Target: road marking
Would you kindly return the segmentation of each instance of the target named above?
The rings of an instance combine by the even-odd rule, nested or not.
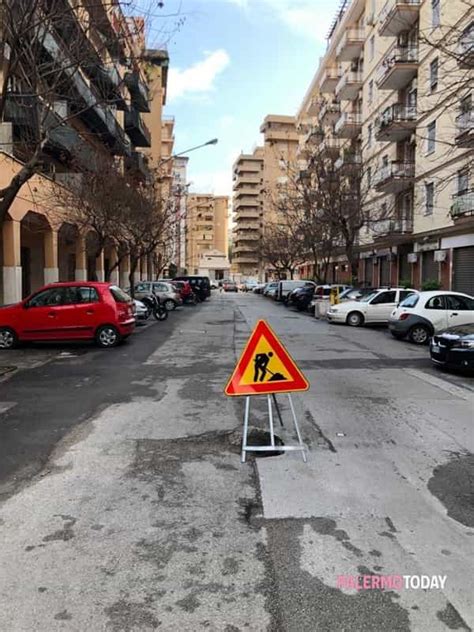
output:
[[[405,372],[413,376],[454,396],[467,401],[474,401],[474,394],[470,393],[469,389],[457,386],[440,378],[428,374],[416,369],[406,369]]]

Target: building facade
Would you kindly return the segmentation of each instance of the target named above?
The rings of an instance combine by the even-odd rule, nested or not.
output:
[[[190,194],[187,201],[186,220],[186,267],[188,274],[205,274],[213,279],[220,280],[228,277],[230,266],[228,259],[228,241],[229,201],[227,196],[215,196],[211,194]]]
[[[183,274],[186,267],[186,219],[188,194],[187,167],[189,158],[184,156],[174,158],[173,163],[173,189],[175,218],[173,248],[173,262],[174,262],[179,274]]]
[[[21,189],[10,208],[2,229],[0,244],[0,302],[7,303],[19,300],[45,283],[65,280],[102,279],[117,260],[117,251],[111,242],[96,257],[93,234],[68,221],[63,210],[60,214],[43,201],[53,198],[49,192],[55,183],[64,183],[99,164],[117,165],[139,181],[147,181],[162,156],[161,130],[162,109],[166,96],[168,56],[165,50],[146,50],[143,19],[126,17],[108,2],[88,2],[79,12],[71,6],[61,20],[53,21],[39,39],[42,55],[59,68],[73,68],[75,72],[65,72],[57,86],[57,101],[47,103],[43,96],[31,94],[26,78],[29,70],[22,67],[23,74],[9,76],[6,104],[0,124],[0,187],[5,187],[20,170],[33,151],[31,141],[38,129],[38,117],[47,128],[47,140],[42,149],[41,168]],[[129,264],[126,259],[111,273],[111,280],[127,286]],[[5,56],[8,48],[3,46],[0,67],[0,81],[2,85],[13,53]],[[145,277],[150,273],[151,262],[143,260],[139,273]]]
[[[362,184],[361,203],[369,219],[359,235],[359,280],[371,285],[407,283],[418,288],[429,283],[474,294],[474,121],[473,106],[474,76],[474,24],[471,7],[462,0],[346,0],[338,11],[329,35],[327,51],[317,70],[299,111],[300,153],[304,153],[311,132],[320,136],[318,151],[332,152],[339,166],[355,165],[361,170]],[[334,256],[329,282],[348,280],[348,267],[344,255]]]

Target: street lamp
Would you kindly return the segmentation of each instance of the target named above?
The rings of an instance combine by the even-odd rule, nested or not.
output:
[[[206,146],[211,145],[216,145],[218,142],[218,138],[214,138],[206,142],[183,151],[172,155],[161,161],[160,162],[158,166],[160,166],[165,163],[173,159],[182,155],[187,154],[191,152]]]

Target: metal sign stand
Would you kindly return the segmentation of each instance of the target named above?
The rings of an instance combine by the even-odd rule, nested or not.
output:
[[[246,452],[259,452],[301,451],[304,463],[307,461],[305,449],[300,432],[295,411],[290,393],[287,393],[295,430],[298,440],[298,445],[275,445],[272,400],[275,405],[281,425],[283,426],[283,422],[276,399],[275,394],[267,394],[268,412],[269,418],[270,446],[250,446],[247,444],[248,436],[249,416],[250,408],[250,396],[246,396],[245,407],[241,459],[242,464],[246,461]]]

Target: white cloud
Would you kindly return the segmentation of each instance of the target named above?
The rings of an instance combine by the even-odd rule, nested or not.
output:
[[[230,168],[206,172],[195,173],[191,173],[189,177],[191,181],[191,192],[202,193],[210,193],[216,195],[232,195],[232,169]]]
[[[168,93],[169,101],[181,97],[205,95],[215,89],[214,83],[217,77],[230,63],[230,58],[227,52],[221,48],[212,52],[205,52],[203,60],[197,62],[188,68],[182,69],[174,67],[170,67],[168,82]]]

